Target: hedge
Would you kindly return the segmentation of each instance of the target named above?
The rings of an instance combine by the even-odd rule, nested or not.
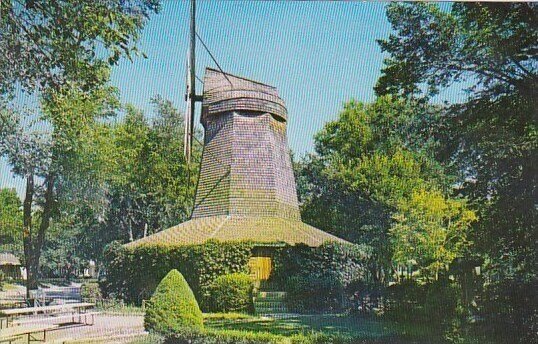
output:
[[[160,280],[172,269],[176,269],[184,275],[203,311],[212,311],[210,286],[219,276],[236,273],[248,273],[248,262],[255,245],[251,242],[226,242],[210,241],[201,245],[179,246],[141,246],[134,248],[127,248],[117,243],[109,246],[105,253],[106,277],[101,283],[104,293],[110,296],[118,297],[128,302],[140,304],[142,300],[150,297]],[[332,305],[328,302],[316,303],[317,297],[307,293],[311,289],[289,289],[301,283],[290,284],[289,279],[293,276],[307,280],[319,280],[319,290],[323,290],[329,283],[337,289],[330,289],[330,298],[335,300],[333,291],[339,293],[338,299],[342,302],[345,296],[340,291],[346,289],[352,282],[367,278],[366,264],[369,257],[365,249],[357,245],[336,243],[327,243],[315,248],[304,245],[289,246],[282,248],[275,248],[271,281],[276,287],[296,295],[304,295],[303,299],[296,301],[308,308],[312,305],[317,307],[319,311],[341,308],[344,304]],[[327,275],[330,271],[330,282]],[[303,309],[308,312],[313,309]]]
[[[266,333],[261,333],[240,331],[228,330],[217,330],[209,329],[205,331],[185,331],[177,332],[167,337],[164,343],[167,344],[271,344],[282,343],[287,339],[283,336]]]
[[[327,335],[322,333],[298,334],[287,336],[279,335],[266,332],[253,332],[233,330],[219,330],[209,329],[205,331],[185,331],[177,332],[169,336],[165,339],[164,344],[285,344],[378,344],[391,343],[396,344],[403,343],[395,339],[365,339],[339,335]]]
[[[191,289],[182,275],[176,270],[171,270],[163,279],[157,287],[154,294],[151,298],[145,313],[144,324],[146,330],[163,334],[167,334],[184,329],[195,329],[199,330],[203,329],[203,318],[202,313]]]
[[[142,300],[149,299],[159,282],[170,270],[177,269],[186,279],[202,309],[206,309],[209,301],[209,286],[218,276],[239,272],[248,272],[248,262],[254,244],[248,242],[228,243],[210,241],[202,245],[176,246],[141,246],[134,248],[127,248],[117,243],[109,245],[105,252],[106,276],[101,282],[101,286],[106,295],[120,298],[128,302],[140,304]]]

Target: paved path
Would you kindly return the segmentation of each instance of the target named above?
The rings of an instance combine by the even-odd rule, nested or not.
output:
[[[95,324],[92,326],[79,326],[69,327],[51,332],[51,339],[58,340],[67,338],[76,339],[100,337],[108,337],[131,334],[142,333],[144,332],[143,321],[143,316],[132,316],[124,315],[120,316],[104,315],[98,315],[95,319]]]
[[[142,315],[118,315],[100,314],[95,316],[95,323],[93,326],[79,325],[68,325],[47,333],[47,341],[56,341],[61,342],[67,339],[77,339],[103,337],[107,337],[136,334],[142,334],[144,331]],[[69,302],[79,302],[81,298],[80,295],[80,284],[73,283],[69,286],[46,285],[46,288],[40,288],[40,293],[44,293],[47,298],[52,298],[54,304],[59,304]],[[25,287],[19,287],[8,292],[0,292],[0,296],[9,297],[25,296]],[[24,339],[13,343],[25,343]]]
[[[95,319],[95,323],[93,326],[77,325],[69,325],[47,333],[47,342],[57,342],[61,343],[65,340],[78,340],[86,338],[91,338],[110,337],[126,335],[142,334],[144,332],[143,323],[143,316],[139,316],[127,315],[123,316],[107,315],[98,315]],[[26,340],[20,340],[12,343],[17,344],[26,343]]]

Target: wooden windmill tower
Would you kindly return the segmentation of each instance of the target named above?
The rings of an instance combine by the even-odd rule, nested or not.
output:
[[[310,246],[318,246],[327,241],[345,242],[344,240],[303,223],[300,215],[295,182],[287,138],[288,113],[284,102],[280,97],[276,88],[256,81],[226,73],[219,69],[207,68],[205,72],[203,96],[195,94],[194,51],[196,35],[195,28],[195,3],[191,1],[191,45],[189,59],[185,140],[185,156],[189,162],[191,158],[195,102],[202,101],[201,122],[204,128],[204,145],[194,208],[190,220],[127,245],[131,247],[142,245],[184,245],[201,244],[209,240],[226,241],[250,241],[255,243],[266,259],[270,259],[269,249],[274,246],[304,244]],[[264,273],[263,278],[269,277]]]

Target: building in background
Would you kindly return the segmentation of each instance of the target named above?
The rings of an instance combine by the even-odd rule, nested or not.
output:
[[[11,279],[15,279],[17,280],[24,279],[25,276],[24,269],[18,257],[11,253],[4,252],[0,252],[0,270],[6,278]]]

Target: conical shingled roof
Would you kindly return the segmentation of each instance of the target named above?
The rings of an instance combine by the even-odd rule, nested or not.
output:
[[[295,183],[287,140],[286,128],[288,116],[285,105],[275,87],[208,68],[205,73],[201,121],[205,129],[203,153],[195,203],[191,220],[134,242],[126,245],[130,247],[147,244],[176,245],[202,244],[208,240],[231,241],[251,241],[265,245],[281,244],[318,246],[327,241],[345,242],[344,240],[301,222]]]
[[[208,240],[227,241],[252,241],[263,245],[280,244],[294,245],[303,244],[314,247],[318,246],[327,241],[347,242],[339,238],[299,221],[273,217],[243,217],[221,216],[211,216],[193,219],[129,244],[126,246],[131,247],[142,245],[183,245],[202,244]]]

